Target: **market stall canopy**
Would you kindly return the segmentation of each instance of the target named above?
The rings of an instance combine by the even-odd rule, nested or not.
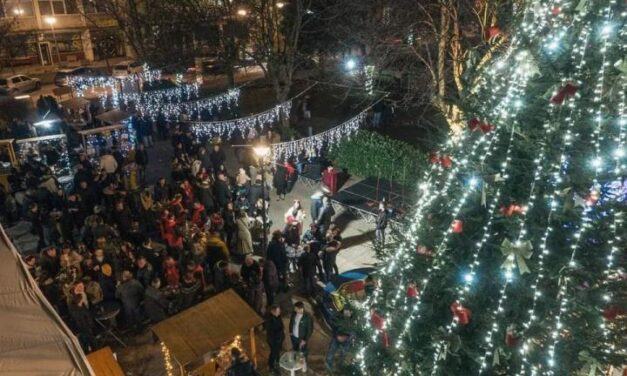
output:
[[[202,357],[211,352],[219,349],[226,342],[231,340],[236,336],[248,333],[250,329],[262,324],[263,320],[234,290],[230,289],[163,321],[151,328],[165,344],[174,358],[184,366]]]
[[[112,125],[89,129],[82,130],[77,132],[81,135],[86,136],[92,134],[101,134],[118,130],[125,128],[126,124],[116,124]]]
[[[62,375],[69,376],[92,375],[93,373],[82,350],[76,339],[47,301],[28,272],[15,248],[11,243],[3,228],[0,225],[0,374],[7,375]]]
[[[74,97],[67,100],[60,102],[60,105],[64,107],[65,108],[74,109],[78,109],[85,108],[90,102],[89,100],[83,97]]]
[[[124,111],[118,110],[114,110],[108,111],[96,116],[96,118],[103,122],[107,124],[113,124],[121,122],[126,119],[130,117],[130,114]]]
[[[107,347],[101,349],[91,353],[86,356],[94,372],[94,376],[125,376],[123,371],[113,354],[111,348],[107,346]]]

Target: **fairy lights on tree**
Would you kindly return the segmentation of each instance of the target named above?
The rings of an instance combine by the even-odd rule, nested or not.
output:
[[[381,250],[383,256],[376,291],[360,305],[362,312],[355,328],[359,339],[355,362],[347,374],[378,375],[453,375],[470,374],[549,375],[606,372],[611,365],[625,365],[627,354],[620,347],[620,328],[616,318],[626,315],[624,294],[617,293],[626,276],[618,267],[625,264],[624,244],[625,180],[625,103],[627,74],[622,65],[627,53],[627,13],[621,0],[593,1],[535,0],[516,10],[508,36],[509,44],[479,78],[479,88],[468,94],[462,106],[468,115],[466,131],[455,141],[448,141],[428,158],[432,164],[418,182],[420,196],[404,232],[396,234],[396,241]]]

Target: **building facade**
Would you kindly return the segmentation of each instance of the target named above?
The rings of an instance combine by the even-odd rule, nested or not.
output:
[[[0,46],[0,61],[2,66],[33,65],[76,65],[103,59],[132,55],[125,43],[123,35],[114,19],[102,12],[97,0],[0,0],[0,17],[3,17],[5,22],[10,24],[10,32],[4,37],[5,41]]]

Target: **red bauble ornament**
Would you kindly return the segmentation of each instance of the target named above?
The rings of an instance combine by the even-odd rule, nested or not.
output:
[[[495,128],[490,123],[484,122],[482,124],[481,122],[480,128],[483,133],[487,133],[493,130]]]
[[[415,283],[411,282],[413,283],[409,283],[407,286],[406,294],[408,298],[417,298],[418,296],[418,289]]]
[[[379,315],[376,311],[372,310],[371,317],[371,323],[374,328],[378,330],[383,330],[384,328],[385,323],[383,317]]]
[[[450,157],[446,155],[440,158],[440,164],[446,169],[448,169],[452,167],[452,161]]]
[[[578,87],[571,83],[567,83],[566,85],[561,88],[560,89],[551,99],[552,104],[561,105],[564,101],[564,100],[573,96],[574,96],[578,89]]]
[[[458,322],[461,325],[469,325],[472,312],[467,308],[457,302],[455,302],[450,305],[451,312],[452,312],[454,316],[454,321]]]
[[[514,325],[509,325],[506,330],[505,343],[508,347],[512,348],[517,346],[518,342],[517,333]]]
[[[561,8],[558,6],[554,6],[551,11],[552,15],[555,16],[559,15],[561,12]]]
[[[382,339],[382,343],[384,347],[388,348],[390,344],[389,341],[389,337],[386,331],[383,331],[381,334]]]
[[[463,221],[461,220],[456,219],[452,222],[451,226],[452,232],[458,234],[463,232]]]
[[[616,317],[627,314],[627,310],[612,305],[605,308],[602,313],[603,317],[607,320],[612,321],[616,319]]]
[[[481,122],[480,120],[476,118],[473,118],[469,120],[467,124],[469,129],[472,131],[473,131],[478,128],[481,124]]]
[[[525,210],[522,206],[519,205],[514,203],[506,207],[501,207],[500,211],[504,216],[509,217],[513,216],[515,214],[524,214]]]
[[[501,29],[497,26],[492,26],[485,29],[485,39],[489,41],[497,36],[501,34]]]
[[[437,153],[432,152],[432,153],[429,154],[429,162],[433,164],[439,163],[440,161],[440,159]]]

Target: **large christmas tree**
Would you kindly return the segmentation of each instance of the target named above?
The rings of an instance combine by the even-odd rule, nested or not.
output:
[[[380,249],[382,264],[374,293],[359,307],[356,356],[351,373],[367,375],[475,375],[605,375],[611,365],[627,364],[625,342],[625,204],[626,192],[624,152],[626,124],[627,56],[627,8],[623,0],[533,0],[514,12],[516,18],[508,32],[490,27],[486,36],[499,38],[499,33],[508,33],[507,45],[461,104],[467,116],[467,129],[430,156],[431,168],[420,178],[420,196],[410,220],[393,242]]]

